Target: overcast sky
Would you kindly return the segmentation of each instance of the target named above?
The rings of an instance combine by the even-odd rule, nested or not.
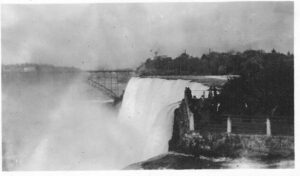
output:
[[[281,52],[293,51],[293,19],[293,2],[231,2],[233,3],[165,3],[151,4],[147,3],[141,4],[96,4],[68,5],[2,5],[2,17],[1,21],[2,37],[2,64],[8,64],[30,62],[80,67],[84,69],[107,68],[120,68],[135,67],[150,57],[154,56],[154,51],[174,57],[180,54],[186,49],[188,53],[194,56],[199,56],[208,52],[209,48],[215,51],[225,51],[232,50],[243,51],[247,49],[262,49],[269,51],[273,48]]]

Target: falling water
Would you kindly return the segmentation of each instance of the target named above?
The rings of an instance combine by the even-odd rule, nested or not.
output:
[[[199,83],[196,83],[184,80],[168,80],[152,78],[132,78],[129,82],[126,89],[119,115],[120,121],[135,130],[135,133],[139,135],[139,140],[136,142],[140,144],[136,150],[140,160],[143,160],[164,153],[168,151],[168,142],[171,137],[172,133],[174,110],[178,105],[179,101],[183,99],[185,87],[189,87],[193,91],[193,95],[200,97],[205,89],[207,91],[207,87]],[[137,147],[132,146],[133,149]]]

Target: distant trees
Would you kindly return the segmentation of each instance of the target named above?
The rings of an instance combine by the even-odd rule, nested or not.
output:
[[[293,60],[293,55],[289,53],[287,55],[277,52],[273,49],[271,53],[266,53],[262,50],[247,50],[242,53],[233,51],[221,53],[215,52],[211,52],[207,54],[204,54],[200,57],[202,58],[191,56],[185,52],[173,59],[173,58],[167,56],[161,55],[157,55],[152,59],[148,58],[136,71],[141,75],[189,75],[214,75],[235,74],[239,75],[246,72],[255,72],[262,66],[261,64],[262,60],[269,60],[270,57],[275,58],[279,58],[285,60],[285,62],[289,62]]]

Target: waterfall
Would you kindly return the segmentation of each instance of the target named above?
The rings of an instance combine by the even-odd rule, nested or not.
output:
[[[26,107],[31,110],[22,120],[21,123],[14,123],[21,129],[19,133],[10,136],[8,139],[18,141],[21,137],[27,139],[17,143],[5,143],[19,149],[8,151],[14,155],[9,155],[16,163],[9,166],[8,170],[87,170],[110,169],[121,169],[131,164],[145,160],[168,151],[168,142],[172,134],[174,109],[178,107],[179,102],[183,99],[185,87],[190,87],[194,95],[201,97],[202,91],[208,88],[200,84],[182,80],[171,80],[147,78],[132,78],[129,82],[125,91],[121,107],[118,112],[109,105],[102,102],[108,100],[102,93],[86,84],[84,77],[75,81],[65,89],[63,93],[56,95],[51,93],[51,96],[41,99],[42,105],[56,97],[55,107],[43,106],[36,108]],[[45,86],[39,90],[47,92],[53,88],[52,83],[48,86]],[[24,100],[28,100],[29,95],[36,95],[36,93],[29,94],[32,89],[28,88]],[[17,103],[18,107],[26,106],[23,102],[21,106]],[[35,126],[41,123],[39,129]]]
[[[207,90],[209,88],[201,84],[185,80],[169,80],[154,78],[132,78],[129,82],[126,88],[121,108],[119,114],[119,120],[126,125],[131,127],[139,137],[138,144],[129,144],[132,145],[137,145],[141,148],[135,153],[141,157],[141,160],[147,159],[154,156],[164,153],[168,151],[168,142],[172,134],[174,111],[184,96],[185,87],[189,87],[195,96],[199,98],[203,94],[203,90]],[[132,148],[136,148],[136,146],[132,146]]]

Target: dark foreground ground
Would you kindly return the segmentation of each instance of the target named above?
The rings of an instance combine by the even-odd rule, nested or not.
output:
[[[199,157],[195,157],[188,155],[177,153],[166,153],[168,154],[163,154],[143,162],[136,163],[128,166],[124,169],[129,170],[133,170],[144,169],[148,170],[155,169],[223,169],[246,168],[294,168],[294,162],[293,158],[288,158],[268,157],[264,156],[260,157],[240,158],[235,159],[225,158],[213,158]]]

